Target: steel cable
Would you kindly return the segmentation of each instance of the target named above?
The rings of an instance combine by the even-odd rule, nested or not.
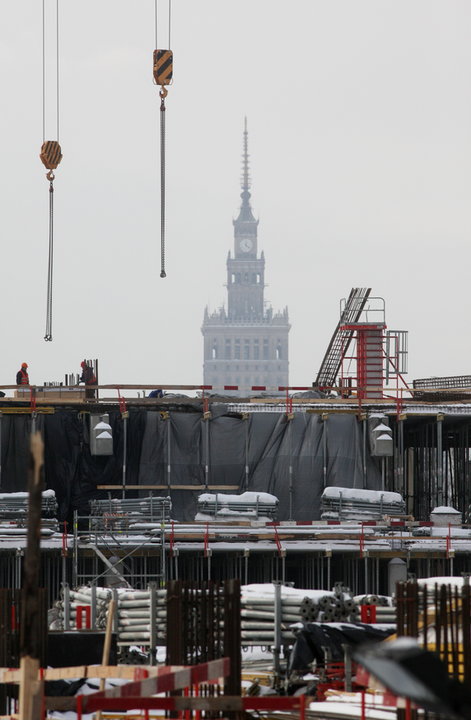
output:
[[[46,319],[46,329],[44,339],[46,341],[52,341],[52,300],[53,278],[53,200],[54,194],[53,179],[50,179],[49,194],[49,242],[48,265],[47,296]]]
[[[45,66],[46,66],[45,51],[45,0],[43,0],[42,5],[42,112],[43,134],[43,144],[45,140],[45,129],[46,121],[45,117],[46,111],[46,100],[45,95],[46,91]]]
[[[161,267],[160,278],[166,278],[165,263],[165,100],[164,102],[165,96],[162,89],[161,94],[160,117],[160,170],[161,192]]]
[[[56,0],[56,124],[57,140],[59,143],[59,133],[60,111],[60,98],[59,85],[60,81],[59,68],[59,6],[59,0]]]

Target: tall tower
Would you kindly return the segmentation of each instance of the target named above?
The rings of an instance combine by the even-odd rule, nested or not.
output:
[[[262,386],[272,393],[289,384],[288,336],[290,328],[287,308],[280,312],[274,313],[271,307],[266,307],[264,299],[265,277],[265,253],[258,254],[258,222],[253,215],[251,204],[247,122],[245,118],[243,138],[241,202],[238,218],[233,220],[234,232],[233,257],[229,251],[227,261],[227,310],[224,306],[211,314],[206,307],[202,328],[204,339],[204,384],[212,386],[215,391],[222,392],[235,386],[239,395],[249,395]]]

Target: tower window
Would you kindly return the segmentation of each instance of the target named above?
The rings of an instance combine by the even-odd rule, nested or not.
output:
[[[226,338],[225,345],[225,359],[231,359],[231,341],[227,339]]]
[[[244,345],[244,360],[248,360],[250,357],[250,340],[246,339]]]
[[[241,354],[240,339],[236,339],[235,341],[234,356],[235,359],[241,359]]]
[[[263,342],[263,359],[267,360],[269,357],[268,339],[264,339]]]
[[[281,360],[282,354],[282,350],[280,345],[277,345],[275,353],[275,359],[277,360]]]
[[[217,359],[218,355],[217,348],[217,344],[213,344],[212,350],[211,353],[211,358],[213,359]]]
[[[257,360],[259,359],[260,355],[259,340],[257,339],[254,340],[253,355],[254,359]]]

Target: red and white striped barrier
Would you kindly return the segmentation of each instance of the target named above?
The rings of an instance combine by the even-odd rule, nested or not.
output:
[[[171,667],[163,667],[157,676],[135,681],[104,691],[92,694],[88,698],[114,698],[137,697],[146,697],[157,694],[182,689],[205,682],[214,682],[223,677],[227,677],[230,672],[230,660],[228,657],[176,670]]]
[[[187,710],[221,712],[225,713],[229,711],[242,712],[250,710],[279,712],[292,710],[299,711],[299,720],[305,720],[306,696],[269,696],[253,697],[227,696],[223,695],[216,697],[132,697],[122,698],[119,702],[120,711],[135,709],[147,710],[152,709],[181,712]],[[76,709],[77,720],[82,720],[82,713],[89,713],[101,710],[116,710],[116,699],[99,697],[95,694],[86,696],[80,695],[75,698],[46,698],[46,705],[50,710],[56,707]],[[57,704],[57,700],[63,701]]]

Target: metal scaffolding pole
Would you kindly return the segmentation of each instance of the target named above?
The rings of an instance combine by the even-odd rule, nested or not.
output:
[[[437,491],[438,497],[441,497],[441,503],[446,505],[448,499],[444,490],[443,477],[443,420],[444,416],[442,414],[438,414],[436,418],[437,443],[436,454],[437,482]]]

